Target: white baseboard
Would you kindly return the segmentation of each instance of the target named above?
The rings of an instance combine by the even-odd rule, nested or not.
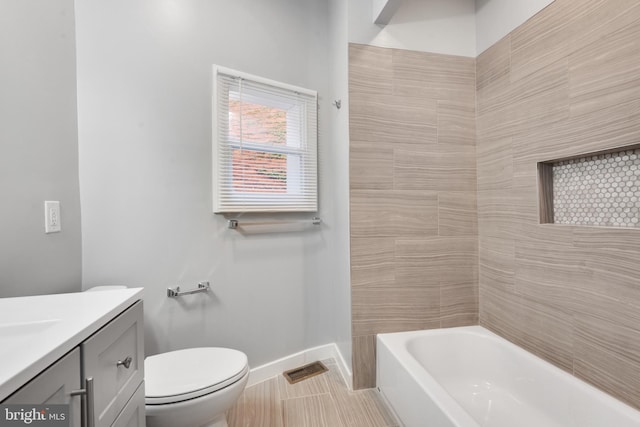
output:
[[[318,360],[333,358],[336,362],[340,372],[349,390],[352,390],[352,374],[336,344],[331,343],[325,345],[316,347],[299,352],[254,368],[251,369],[247,387],[257,384],[278,375],[287,370]]]

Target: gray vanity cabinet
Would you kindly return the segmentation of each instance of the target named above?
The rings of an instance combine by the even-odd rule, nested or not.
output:
[[[2,404],[69,404],[70,427],[81,427],[81,401],[79,396],[72,396],[71,392],[81,389],[80,354],[80,348],[75,348],[29,382],[8,398],[4,400]]]
[[[71,427],[145,427],[143,324],[143,313],[142,302],[138,301],[113,319],[79,345],[34,378],[1,403],[6,404],[70,404]],[[87,406],[84,416],[81,411],[83,398]]]
[[[82,345],[83,374],[85,378],[93,378],[94,386],[94,409],[93,414],[94,418],[93,427],[127,426],[115,423],[117,418],[139,388],[142,392],[142,413],[144,413],[144,391],[142,386],[144,377],[143,333],[143,316],[142,303],[139,301],[85,341]]]

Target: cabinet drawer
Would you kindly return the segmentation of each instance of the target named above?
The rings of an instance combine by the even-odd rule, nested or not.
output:
[[[139,301],[121,314],[82,344],[83,358],[83,372],[84,378],[94,378],[94,422],[96,427],[108,427],[112,425],[133,394],[143,382],[144,375],[143,336],[143,315],[142,302]],[[128,367],[118,362],[123,362],[131,358]]]

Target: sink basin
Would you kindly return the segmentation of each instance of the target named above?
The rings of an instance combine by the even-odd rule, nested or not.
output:
[[[60,319],[47,319],[43,320],[23,322],[3,323],[0,324],[0,344],[4,351],[0,351],[2,353],[11,349],[17,344],[32,339],[36,339],[44,332],[60,321]]]
[[[15,334],[20,335],[38,333],[52,326],[56,323],[60,321],[60,319],[45,319],[39,320],[22,322],[4,323],[0,323],[0,336],[11,336]]]

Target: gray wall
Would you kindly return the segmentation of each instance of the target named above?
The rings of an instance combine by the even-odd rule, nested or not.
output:
[[[333,160],[345,154],[333,146],[347,142],[332,138],[331,121],[336,111],[328,97],[330,75],[328,2],[314,0],[170,1],[121,0],[111,1],[84,0],[76,4],[78,63],[79,142],[83,229],[83,286],[120,283],[132,286],[144,286],[148,353],[200,345],[228,346],[246,351],[253,367],[307,348],[349,338],[348,259],[345,255],[347,206],[346,158],[336,165]],[[243,234],[227,229],[225,217],[211,213],[211,65],[216,64],[319,91],[320,102],[319,119],[320,126],[321,214],[325,222],[320,230],[289,233]],[[189,296],[178,300],[166,298],[166,288],[178,284],[188,289],[203,279],[212,282],[213,294]],[[335,174],[336,166],[345,169]]]
[[[0,5],[0,201],[0,297],[79,291],[81,286],[81,251],[77,140],[74,19],[73,0],[1,0]],[[59,200],[61,204],[62,233],[44,234],[44,200]]]
[[[334,300],[332,304],[336,326],[334,339],[349,369],[352,365],[351,312],[349,221],[349,106],[348,91],[348,3],[343,0],[329,0],[329,24],[330,28],[329,41],[330,78],[329,101],[341,100],[341,109],[330,108],[330,138],[325,138],[323,147],[327,149],[320,154],[324,162],[321,166],[322,181],[321,196],[326,211],[325,216],[330,217],[334,228],[331,235],[332,248],[328,252],[329,258],[322,263],[330,268],[324,268],[325,274],[329,272],[333,275],[329,281],[334,287]]]

